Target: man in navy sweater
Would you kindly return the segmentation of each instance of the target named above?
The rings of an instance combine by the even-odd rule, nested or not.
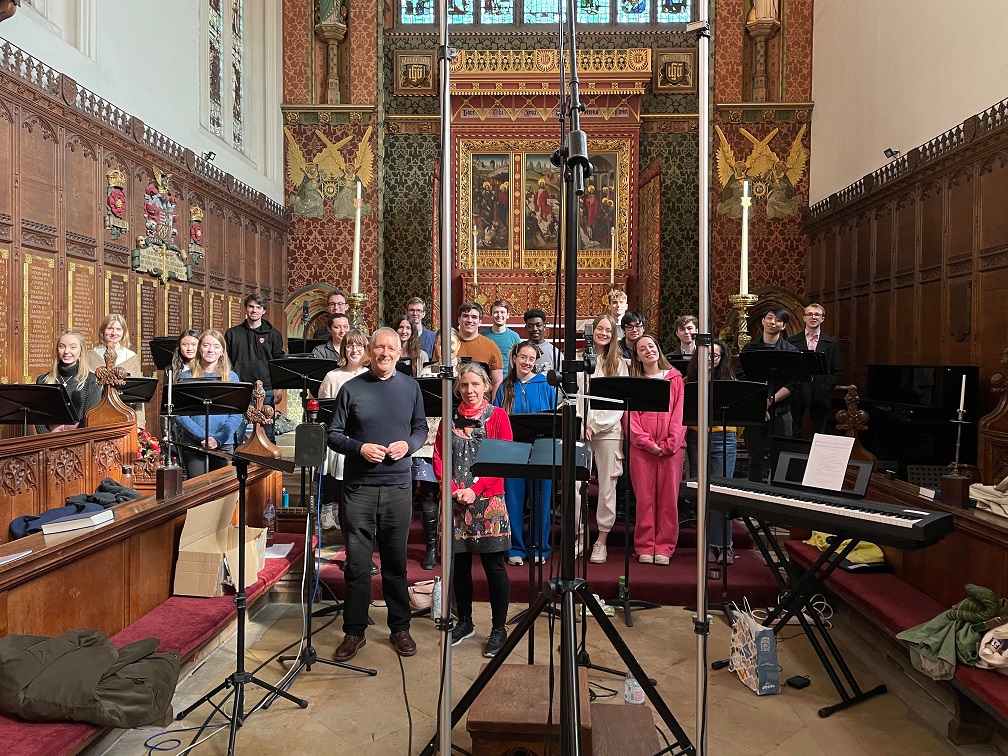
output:
[[[350,660],[364,644],[370,598],[371,560],[376,535],[381,559],[382,589],[388,613],[387,620],[391,632],[390,641],[401,656],[413,656],[417,648],[409,632],[411,618],[406,580],[406,544],[412,513],[412,456],[425,442],[428,431],[419,384],[412,378],[395,369],[401,350],[398,333],[389,328],[379,328],[369,342],[370,370],[348,381],[340,390],[328,434],[328,447],[344,455],[344,533],[346,556],[344,574],[346,589],[343,629],[345,637],[332,658],[339,663]]]

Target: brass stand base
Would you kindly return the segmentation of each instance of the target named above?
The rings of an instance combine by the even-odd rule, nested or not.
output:
[[[759,300],[758,296],[751,294],[736,294],[729,297],[729,301],[736,312],[736,318],[734,324],[726,327],[721,333],[721,337],[727,341],[730,348],[735,355],[742,350],[752,339],[748,332],[748,310],[754,306]]]
[[[363,305],[368,301],[367,296],[358,292],[359,293],[352,293],[348,296],[349,310],[349,319],[352,327],[364,333],[366,336],[370,335],[369,329],[364,319],[362,311]]]

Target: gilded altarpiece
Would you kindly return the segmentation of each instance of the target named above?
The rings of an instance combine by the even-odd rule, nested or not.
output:
[[[548,49],[507,51],[460,51],[453,64],[452,81],[453,162],[454,262],[458,298],[473,298],[486,305],[499,298],[510,301],[513,314],[535,306],[552,312],[557,236],[562,233],[562,171],[549,161],[558,144],[557,110],[560,100],[557,51]],[[589,51],[578,60],[585,111],[581,123],[589,138],[589,159],[593,167],[578,208],[578,317],[598,314],[612,281],[622,289],[636,287],[637,199],[641,95],[650,80],[650,50],[642,48]]]

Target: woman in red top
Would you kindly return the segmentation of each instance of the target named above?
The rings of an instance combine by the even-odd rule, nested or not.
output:
[[[676,546],[679,532],[677,504],[685,454],[686,429],[682,424],[684,391],[682,377],[665,359],[654,336],[646,333],[636,341],[630,369],[631,375],[666,380],[670,383],[670,403],[668,412],[629,412],[629,438],[633,448],[630,455],[630,470],[637,501],[637,514],[634,538],[638,562],[668,565]]]
[[[488,584],[493,626],[484,648],[484,656],[493,657],[507,640],[506,623],[510,594],[510,585],[505,566],[505,557],[511,543],[511,531],[504,495],[504,479],[474,476],[470,466],[484,438],[512,440],[512,432],[507,412],[489,402],[491,381],[485,370],[477,363],[465,363],[459,370],[454,392],[463,400],[453,417],[451,484],[454,527],[452,585],[455,595],[459,622],[452,631],[452,646],[476,634],[472,618],[473,583],[472,578],[472,553],[479,553]],[[435,476],[443,484],[443,455],[441,429],[439,425],[433,460]]]

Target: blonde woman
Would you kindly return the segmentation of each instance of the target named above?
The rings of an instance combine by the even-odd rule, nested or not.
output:
[[[210,450],[233,451],[235,436],[244,425],[245,420],[242,414],[210,415],[209,430],[207,435],[204,416],[177,416],[176,427],[182,443],[192,446],[200,446]],[[224,335],[219,331],[211,329],[200,334],[198,354],[189,370],[184,370],[179,379],[180,382],[196,379],[238,382],[239,378],[232,369],[225,347]],[[189,479],[229,464],[222,458],[210,456],[209,469],[205,469],[205,456],[187,449],[180,449]]]
[[[367,352],[367,338],[360,330],[352,329],[344,336],[341,344],[342,348],[337,367],[326,374],[320,386],[317,398],[324,399],[335,398],[344,384],[351,379],[367,371],[369,363]],[[336,480],[335,491],[335,501],[342,502],[342,488],[344,455],[327,448],[327,459],[324,473]],[[323,499],[321,515],[321,527],[327,530],[337,528],[337,519],[334,513],[334,501],[327,502]]]
[[[61,333],[56,342],[53,364],[50,371],[37,377],[36,384],[59,384],[65,387],[73,411],[74,423],[48,426],[36,425],[36,431],[40,433],[70,430],[78,427],[88,409],[96,405],[100,399],[100,391],[93,373],[89,371],[86,363],[82,358],[86,349],[83,335],[74,330],[66,330]]]
[[[138,355],[128,347],[130,343],[128,326],[124,317],[116,312],[106,316],[101,323],[98,330],[98,343],[94,349],[87,353],[87,361],[88,367],[92,372],[105,365],[105,354],[108,349],[116,354],[115,366],[121,367],[131,376],[142,376],[142,371]],[[145,410],[143,404],[135,404],[134,408],[137,416],[137,425],[141,428],[145,427]]]

